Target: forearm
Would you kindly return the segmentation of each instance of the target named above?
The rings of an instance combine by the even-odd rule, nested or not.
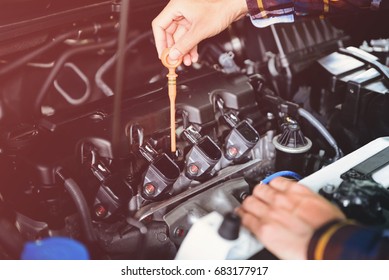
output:
[[[389,231],[385,231],[361,226],[349,221],[332,221],[316,231],[309,244],[308,253],[308,259],[388,259],[389,257],[388,247],[389,247],[388,235]]]

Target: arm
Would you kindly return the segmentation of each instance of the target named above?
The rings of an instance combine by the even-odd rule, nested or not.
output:
[[[379,9],[388,0],[310,0],[299,0],[295,1],[291,0],[246,0],[250,15],[254,18],[265,18],[271,16],[275,16],[287,13],[294,13],[297,15],[323,15],[341,12],[342,13],[349,11],[357,11],[363,9]]]
[[[278,22],[293,22],[295,16],[326,16],[336,14],[342,14],[364,10],[372,10],[387,9],[389,4],[389,0],[295,0],[246,0],[250,16],[253,23],[256,27],[261,27]]]
[[[219,33],[225,29],[233,22],[239,19],[248,13],[250,14],[253,24],[259,27],[265,26],[277,22],[290,22],[294,21],[294,15],[302,16],[309,15],[317,15],[315,16],[365,9],[386,9],[389,5],[389,0],[279,0],[171,0],[168,4],[158,16],[153,20],[152,25],[157,52],[160,58],[163,49],[167,48],[171,48],[169,55],[169,60],[176,60],[181,56],[185,65],[189,65],[193,62],[196,62],[198,58],[197,46],[200,41],[213,36]]]
[[[314,234],[309,243],[307,255],[308,259],[360,259],[364,260],[371,259],[389,259],[389,238],[388,240],[389,230],[385,230],[375,229],[371,227],[365,227],[354,223],[350,221],[332,221],[319,228]]]

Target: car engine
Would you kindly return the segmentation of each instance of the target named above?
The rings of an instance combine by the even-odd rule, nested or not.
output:
[[[121,1],[86,0],[74,1],[5,1],[0,24],[0,232],[0,259],[17,259],[25,242],[60,236],[77,240],[85,245],[93,259],[174,259],[189,229],[200,218],[213,211],[225,214],[232,212],[251,192],[254,186],[273,173],[287,171],[289,175],[298,180],[315,173],[375,139],[389,135],[389,43],[387,17],[379,13],[364,22],[366,33],[358,29],[358,17],[354,15],[344,20],[302,19],[291,24],[277,24],[261,29],[254,28],[248,18],[236,22],[224,32],[200,44],[200,61],[189,67],[181,65],[177,70],[176,130],[177,152],[170,152],[170,120],[166,70],[156,55],[150,23],[167,1],[131,1],[123,72],[119,67],[118,39]],[[371,184],[363,190],[352,180],[347,179],[339,190],[324,188],[319,192],[330,200],[337,202],[348,216],[367,224],[385,224],[389,185]],[[356,203],[345,203],[349,198]]]

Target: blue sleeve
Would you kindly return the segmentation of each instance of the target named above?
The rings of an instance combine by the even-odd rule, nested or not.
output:
[[[316,231],[310,242],[308,250],[308,259],[315,259],[352,260],[385,259],[389,259],[389,229],[381,229],[374,227],[367,227],[359,225],[349,221],[332,221]]]

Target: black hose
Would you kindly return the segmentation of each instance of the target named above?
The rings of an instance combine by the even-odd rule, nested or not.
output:
[[[7,64],[0,68],[0,76],[9,73],[31,61],[31,60],[44,53],[61,43],[65,41],[66,39],[73,38],[78,36],[80,32],[89,34],[95,34],[101,30],[106,30],[111,28],[115,28],[117,24],[113,22],[101,24],[95,24],[91,26],[80,28],[74,29],[66,33],[60,34],[55,37],[49,42],[16,60]]]
[[[145,250],[143,250],[143,247],[146,240],[146,236],[148,232],[148,230],[146,226],[141,222],[131,217],[127,217],[126,222],[130,225],[137,228],[139,230],[140,236],[137,246],[137,248],[136,252],[139,252],[138,258],[140,259],[144,259],[144,256]]]
[[[96,237],[95,232],[93,228],[92,221],[88,205],[84,196],[78,184],[70,177],[65,175],[65,171],[61,168],[56,171],[56,173],[63,183],[64,187],[69,194],[73,200],[75,204],[81,219],[82,226],[84,231],[85,237],[88,242],[92,243],[96,241]]]
[[[115,76],[115,89],[113,111],[113,119],[112,140],[114,155],[117,156],[119,155],[120,138],[121,126],[121,106],[123,91],[125,65],[126,51],[126,41],[127,37],[128,23],[130,4],[130,0],[122,0],[121,2],[120,21],[118,38],[117,57]]]
[[[339,147],[336,141],[327,129],[322,125],[320,121],[315,118],[311,113],[306,110],[302,108],[299,108],[298,111],[299,115],[307,120],[311,125],[315,127],[318,131],[335,151],[335,156],[333,160],[335,161],[339,159],[343,156],[343,153]]]
[[[21,254],[23,250],[25,240],[23,239],[21,235],[17,230],[14,225],[12,225],[9,221],[2,218],[0,218],[0,247],[3,248],[6,253],[10,258],[15,259],[20,259]]]

